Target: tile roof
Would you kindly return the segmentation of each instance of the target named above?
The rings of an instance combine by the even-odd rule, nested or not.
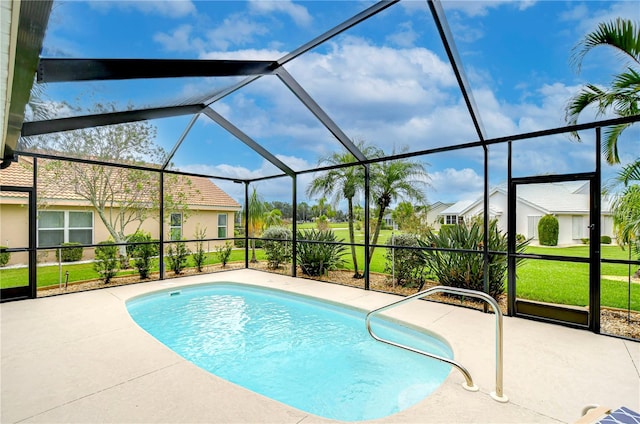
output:
[[[188,204],[191,208],[195,206],[202,208],[221,208],[239,210],[242,206],[216,185],[209,178],[189,176],[178,180],[177,190],[184,194]],[[49,201],[60,203],[71,201],[75,203],[86,201],[83,197],[77,194],[71,184],[60,184],[50,167],[46,166],[53,161],[45,159],[39,159],[38,164],[38,193]],[[20,157],[18,163],[0,171],[0,185],[5,185],[31,187],[33,173],[32,169],[33,159],[26,157]],[[27,193],[13,193],[9,196],[5,191],[3,197],[27,197]],[[124,168],[113,168],[115,177],[124,172]]]

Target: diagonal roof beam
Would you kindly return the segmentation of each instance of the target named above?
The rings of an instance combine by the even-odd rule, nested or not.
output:
[[[401,0],[384,0],[378,2],[340,24],[294,50],[277,60],[274,66],[274,70],[279,67],[294,59],[352,27],[378,13],[399,2]],[[204,103],[210,105],[254,81],[261,77],[261,75],[249,77],[207,99]]]
[[[241,141],[261,156],[286,174],[292,177],[295,176],[295,172],[280,160],[267,150],[256,142],[251,138],[211,108],[208,107],[203,110],[203,113]]]
[[[103,126],[154,119],[171,117],[192,114],[196,114],[202,111],[204,105],[188,105],[184,106],[180,106],[156,108],[97,114],[38,121],[23,122],[21,136],[33,136],[71,130],[83,129],[91,127]]]
[[[37,82],[42,83],[77,81],[137,79],[192,77],[217,77],[259,75],[269,74],[277,64],[272,61],[242,60],[208,60],[186,59],[71,59],[41,58],[37,70]]]
[[[190,121],[170,152],[167,156],[161,168],[165,170],[170,163],[178,149],[181,145],[184,140],[201,114],[195,114]]]
[[[474,125],[475,129],[480,141],[485,141],[486,135],[472,92],[465,73],[450,29],[440,0],[427,0],[430,9],[455,75]]]
[[[286,70],[283,66],[274,71],[281,80],[293,93],[339,141],[359,162],[368,160],[364,155],[338,126],[297,82]]]

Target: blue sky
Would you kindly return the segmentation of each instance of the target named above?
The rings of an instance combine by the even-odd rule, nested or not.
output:
[[[351,139],[364,140],[389,152],[405,148],[414,151],[478,140],[425,1],[403,1],[284,66]],[[590,53],[579,74],[569,65],[571,47],[599,22],[620,16],[640,20],[640,6],[634,1],[493,1],[442,1],[488,137],[497,137],[564,125],[564,105],[585,81],[603,85],[623,67],[617,57],[604,49]],[[374,3],[365,1],[219,1],[55,2],[42,55],[46,57],[224,59],[277,59]],[[296,170],[311,168],[323,156],[342,150],[339,144],[275,76],[267,76],[212,105],[215,110]],[[204,99],[236,79],[189,78],[168,80],[50,84],[45,89],[51,102],[115,102],[117,107],[180,104],[193,99]],[[242,178],[276,174],[276,169],[205,117],[199,118],[173,160],[176,169]],[[580,145],[563,135],[514,145],[514,173],[521,176],[592,170],[593,132],[589,132]],[[483,189],[482,149],[420,157],[430,174],[428,201],[452,201],[476,197]],[[186,117],[152,121],[158,128],[157,144],[169,151],[190,120]],[[290,180],[284,178],[259,184],[259,191],[269,200],[291,201]],[[506,181],[506,147],[490,148],[490,180],[493,185]],[[636,125],[621,141],[623,163],[640,156],[640,131]],[[304,189],[314,175],[306,174],[298,179],[299,199],[305,200]],[[218,184],[237,198],[242,197],[242,186],[222,183]],[[605,175],[612,175],[617,168],[608,166]]]

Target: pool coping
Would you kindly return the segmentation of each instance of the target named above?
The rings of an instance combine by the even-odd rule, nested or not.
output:
[[[236,270],[222,273],[192,276],[0,305],[2,366],[0,408],[2,422],[281,422],[294,423],[331,422],[264,397],[212,375],[178,356],[137,326],[127,313],[125,302],[132,297],[158,290],[219,281],[265,286],[347,305],[364,310],[371,310],[401,298],[394,295],[251,270]],[[640,410],[640,343],[598,335],[585,331],[505,316],[505,374],[504,391],[511,401],[505,404],[492,400],[488,394],[495,389],[495,328],[494,315],[434,302],[413,302],[389,312],[389,316],[438,334],[449,342],[458,361],[468,368],[480,389],[480,393],[469,393],[462,388],[463,376],[454,369],[440,388],[416,405],[389,417],[371,421],[395,423],[438,422],[573,422],[586,404],[596,404]]]

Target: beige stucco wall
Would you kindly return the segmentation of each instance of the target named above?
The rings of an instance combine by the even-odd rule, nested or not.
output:
[[[4,199],[0,205],[0,245],[7,245],[12,248],[23,247],[28,247],[28,208],[25,199],[10,200]],[[196,226],[206,227],[206,238],[216,239],[218,234],[218,215],[223,214],[227,215],[227,237],[234,237],[234,210],[212,210],[193,210],[188,213],[183,221],[183,238],[190,239],[195,237]],[[97,213],[92,208],[82,205],[72,206],[50,205],[45,211],[93,211],[93,243],[95,244],[110,238],[110,234]],[[141,229],[150,233],[155,240],[159,238],[159,225],[156,220],[149,218],[143,222]],[[50,251],[40,251],[38,257],[40,262],[56,262],[55,251]],[[9,265],[21,264],[25,263],[27,256],[16,253],[12,253]],[[205,249],[214,250],[215,246],[225,243],[221,240],[217,241],[213,240],[205,243]],[[83,260],[93,259],[93,249],[85,248],[83,254]],[[169,241],[169,223],[164,223],[164,240]],[[133,233],[137,227],[137,223],[127,225],[127,234]],[[115,214],[119,211],[107,209],[107,213],[111,212]],[[193,245],[189,244],[188,248],[193,249]]]

